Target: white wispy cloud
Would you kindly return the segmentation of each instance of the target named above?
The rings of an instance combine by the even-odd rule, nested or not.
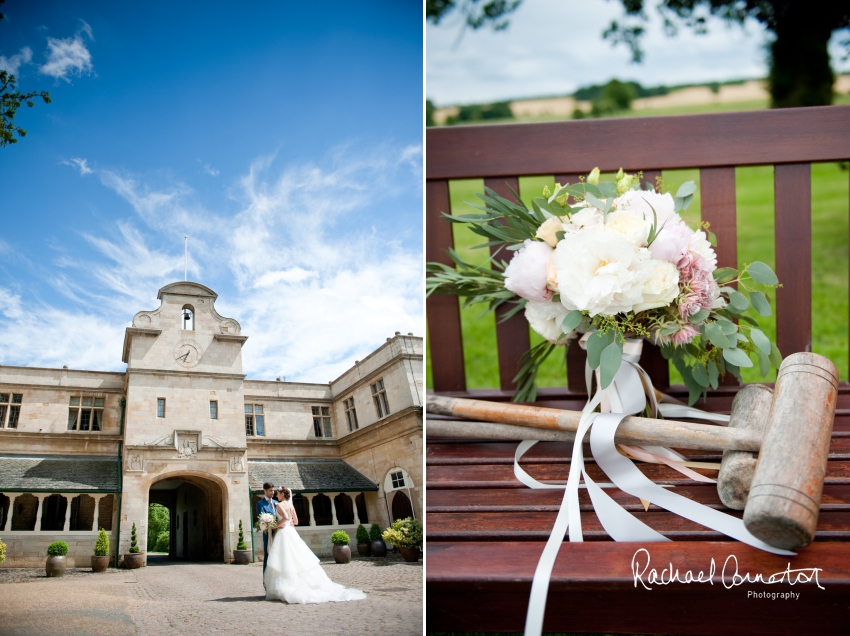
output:
[[[93,40],[91,27],[83,21],[81,29],[71,38],[59,39],[50,37],[47,41],[48,51],[48,57],[46,63],[39,68],[40,73],[68,81],[70,76],[80,76],[91,73],[93,69],[91,54],[86,45],[83,35]]]
[[[203,171],[207,174],[211,175],[212,176],[218,176],[220,173],[220,171],[211,167],[210,163],[205,163],[203,167]]]
[[[28,47],[23,47],[20,52],[10,57],[0,56],[0,70],[4,70],[16,76],[21,65],[30,63],[32,56],[32,50]]]
[[[87,160],[83,158],[72,158],[69,160],[63,160],[61,163],[77,168],[80,172],[81,176],[87,175],[92,173],[94,171],[88,165]]]

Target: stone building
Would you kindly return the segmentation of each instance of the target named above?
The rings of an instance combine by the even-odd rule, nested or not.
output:
[[[170,509],[171,556],[196,560],[231,561],[241,519],[256,557],[262,559],[262,536],[249,533],[264,480],[291,487],[300,521],[298,531],[318,555],[331,553],[330,533],[341,528],[351,535],[359,522],[387,527],[393,518],[422,517],[422,420],[423,372],[422,338],[398,333],[335,380],[325,384],[246,379],[242,371],[242,346],[247,339],[236,320],[218,315],[214,305],[217,295],[204,285],[180,281],[161,288],[159,309],[138,312],[126,331],[123,349],[124,372],[0,366],[0,536],[8,547],[4,567],[42,566],[48,543],[60,539],[69,543],[69,565],[88,565],[99,527],[108,531],[117,563],[129,551],[131,527],[135,522],[140,547],[145,552],[149,503],[160,503]]]

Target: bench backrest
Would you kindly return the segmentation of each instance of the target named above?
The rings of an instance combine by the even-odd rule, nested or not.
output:
[[[597,165],[603,172],[643,170],[644,180],[654,184],[663,169],[699,168],[702,216],[717,236],[718,267],[737,266],[735,166],[775,165],[775,236],[776,272],[783,286],[777,290],[775,308],[778,347],[783,356],[811,349],[811,162],[846,161],[850,156],[850,105],[686,116],[589,120],[544,123],[428,128],[426,143],[426,260],[452,264],[444,251],[453,244],[451,224],[441,219],[440,212],[450,212],[448,181],[452,179],[483,178],[486,186],[510,198],[509,185],[518,191],[518,176],[555,175],[555,181],[574,183]],[[466,391],[458,298],[434,293],[427,301],[430,351],[434,391]],[[519,356],[529,349],[528,325],[521,313],[496,325],[501,390],[513,391]],[[648,348],[642,361],[658,387],[669,386],[668,366],[655,348]],[[570,381],[570,389],[583,391],[583,355],[572,345],[567,356],[569,378],[581,378],[581,382]]]

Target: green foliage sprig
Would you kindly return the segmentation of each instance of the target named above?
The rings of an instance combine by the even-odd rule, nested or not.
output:
[[[105,530],[101,528],[98,534],[94,550],[94,556],[107,556],[109,553],[110,543],[109,538]]]
[[[4,70],[0,70],[0,147],[19,142],[14,136],[16,132],[21,139],[27,135],[27,131],[19,126],[15,126],[13,122],[18,108],[24,103],[29,107],[33,107],[35,98],[41,98],[46,105],[52,102],[48,91],[34,91],[26,94],[16,90],[16,76]]]
[[[66,556],[69,550],[67,543],[63,541],[55,541],[48,546],[47,553],[48,556]]]
[[[1,539],[0,541],[0,563],[4,562],[6,557],[6,545]]]
[[[369,537],[369,533],[366,529],[362,523],[358,525],[356,532],[356,539],[357,543],[368,543],[370,539]]]

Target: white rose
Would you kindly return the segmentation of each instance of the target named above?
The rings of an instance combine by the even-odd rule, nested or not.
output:
[[[558,245],[553,256],[553,264],[557,274],[557,286],[564,306],[588,311],[591,316],[599,314],[611,315],[632,310],[634,306],[643,301],[643,286],[650,272],[641,264],[650,257],[648,249],[635,247],[622,235],[605,232],[604,226],[592,226],[577,234],[568,234]]]
[[[546,220],[537,230],[536,237],[544,241],[554,248],[558,241],[556,234],[561,231],[564,231],[564,224],[560,217],[553,216]]]
[[[653,260],[644,261],[643,265],[649,273],[649,276],[644,284],[643,291],[643,301],[634,306],[633,310],[637,312],[669,305],[679,294],[679,272],[676,266],[669,261]]]
[[[576,336],[576,332],[572,331],[568,334],[564,334],[561,328],[561,324],[568,313],[567,309],[561,304],[556,302],[537,302],[529,301],[526,305],[525,316],[532,329],[548,341],[554,344],[563,344]]]
[[[585,228],[603,224],[604,220],[602,212],[596,208],[591,206],[587,206],[580,211],[572,214],[569,223],[564,224],[565,231],[574,233]]]
[[[681,218],[675,211],[675,203],[673,197],[668,193],[662,195],[653,191],[637,190],[631,190],[624,193],[617,202],[617,210],[629,212],[645,220],[651,225],[654,219],[653,214],[653,208],[657,219],[657,228],[661,228],[665,223],[673,225],[681,222]]]
[[[505,270],[505,287],[525,299],[540,302],[550,300],[553,294],[547,287],[547,266],[553,251],[552,247],[543,242],[526,240],[523,247],[516,252]]]
[[[713,271],[716,267],[717,263],[717,257],[704,231],[697,231],[690,237],[689,246],[689,252],[694,255],[699,255],[706,263],[709,271]]]
[[[605,228],[607,232],[622,235],[631,244],[636,247],[641,247],[645,246],[648,239],[650,224],[637,216],[628,212],[622,211],[616,211],[609,214],[605,222]]]

